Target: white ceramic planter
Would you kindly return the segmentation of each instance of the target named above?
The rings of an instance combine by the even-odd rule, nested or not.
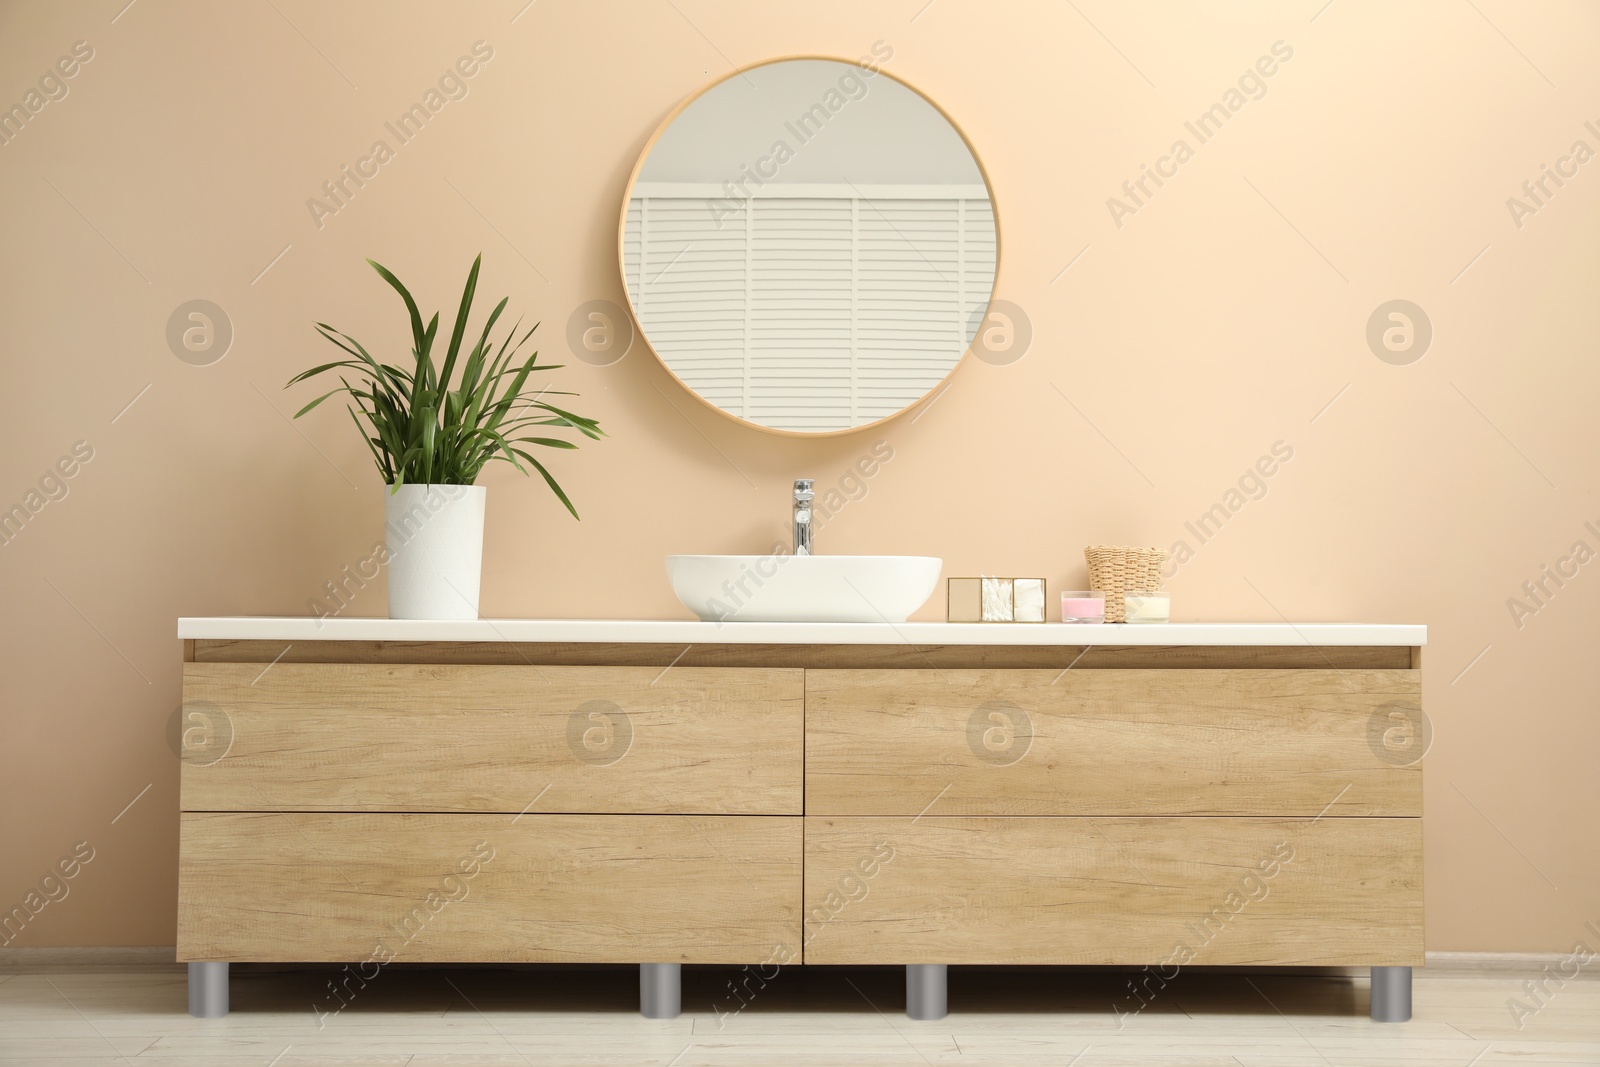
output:
[[[478,618],[486,488],[478,486],[405,484],[393,492],[386,489],[385,510],[388,555],[387,580],[390,619],[447,620]]]

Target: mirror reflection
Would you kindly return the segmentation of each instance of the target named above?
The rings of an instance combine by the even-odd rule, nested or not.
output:
[[[622,265],[629,298],[646,339],[671,372],[700,398],[730,415],[768,429],[806,434],[843,432],[893,416],[929,394],[951,372],[970,343],[989,302],[995,278],[997,239],[992,200],[978,164],[960,133],[926,98],[878,69],[834,60],[784,60],[749,69],[715,84],[685,105],[648,146],[629,193],[622,236]]]

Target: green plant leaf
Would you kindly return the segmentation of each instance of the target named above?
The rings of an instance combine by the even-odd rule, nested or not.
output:
[[[544,465],[530,454],[520,449],[512,449],[512,451],[526,459],[538,470],[551,490],[566,507],[576,520],[581,518],[568,497]]]
[[[532,437],[521,437],[512,439],[519,443],[530,443],[551,448],[575,450],[579,447],[576,443],[563,440]]]
[[[296,412],[293,418],[298,418],[316,407],[329,397],[341,392],[348,391],[348,387],[343,387],[321,395],[316,398]]]
[[[368,445],[380,474],[388,482],[390,473],[386,466],[384,454],[380,453],[377,446],[382,444],[381,440],[369,437],[366,431],[362,426],[354,408],[347,408],[361,435],[363,440]]]
[[[412,296],[403,284],[385,267],[370,258],[366,261],[401,295],[408,311],[415,345],[419,353],[426,354],[427,348],[424,338],[424,331],[420,313]]]
[[[458,354],[475,293],[482,258],[481,253],[475,259],[468,276],[449,345],[442,368],[439,373],[439,386],[447,389]]]
[[[330,397],[342,393],[348,398],[347,411],[386,483],[395,488],[405,484],[471,484],[489,460],[507,461],[526,475],[531,464],[575,518],[575,507],[548,470],[528,451],[528,447],[573,450],[577,442],[526,432],[534,427],[573,430],[593,440],[605,435],[597,422],[554,406],[544,398],[574,395],[568,391],[529,387],[533,374],[560,369],[561,364],[539,364],[539,353],[520,354],[540,324],[523,330],[519,319],[496,347],[491,338],[510,301],[505,297],[496,304],[471,348],[463,348],[483,258],[479,255],[470,270],[442,364],[436,367],[432,356],[441,318],[435,313],[425,325],[411,292],[390,272],[375,261],[367,261],[405,302],[412,335],[409,368],[375,359],[358,340],[324,323],[315,323],[318,333],[350,358],[319,364],[291,378],[286,388],[330,372],[339,374],[340,387],[315,397],[295,414],[296,419],[314,410]]]

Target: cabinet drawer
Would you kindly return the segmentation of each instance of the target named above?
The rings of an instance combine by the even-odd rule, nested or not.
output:
[[[754,963],[769,960],[780,946],[798,954],[802,829],[798,817],[720,817],[527,815],[522,817],[423,814],[185,813],[181,818],[178,960],[345,962],[616,962]]]
[[[806,672],[807,813],[826,815],[1139,815],[1420,816],[1421,764],[1402,765],[1392,745],[1403,710],[1420,708],[1420,672],[1405,670],[1173,670],[1037,670],[819,670]]]
[[[185,748],[180,805],[190,811],[322,811],[799,814],[802,809],[803,682],[799,669],[764,669],[342,664],[250,664],[188,663],[184,670]]]
[[[1420,819],[1110,818],[928,818],[806,818],[805,961],[818,964],[945,963],[995,964],[1420,965],[1424,962]]]

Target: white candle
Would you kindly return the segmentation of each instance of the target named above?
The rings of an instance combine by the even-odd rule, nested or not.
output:
[[[1146,593],[1136,594],[1130,593],[1125,598],[1125,618],[1127,623],[1164,623],[1170,621],[1170,599],[1165,593]]]

